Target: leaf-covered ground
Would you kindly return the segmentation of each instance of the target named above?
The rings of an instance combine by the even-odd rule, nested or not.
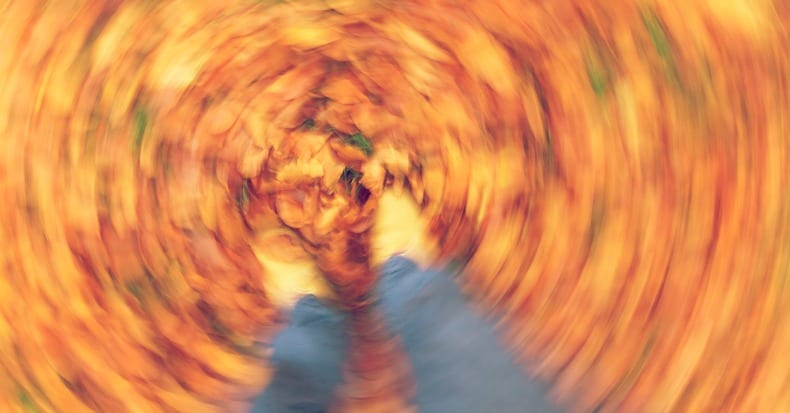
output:
[[[408,411],[409,364],[369,306],[378,264],[390,253],[405,251],[426,266],[461,259],[465,264],[464,287],[484,310],[503,318],[501,330],[509,347],[523,358],[525,369],[553,383],[553,396],[572,411],[709,411],[790,412],[790,288],[790,200],[787,195],[790,97],[790,3],[780,0],[597,1],[589,0],[357,0],[229,1],[13,0],[0,3],[0,257],[0,410],[19,412],[191,412],[242,411],[268,381],[267,346],[297,296],[310,291],[354,311],[354,355],[334,409],[343,412]]]

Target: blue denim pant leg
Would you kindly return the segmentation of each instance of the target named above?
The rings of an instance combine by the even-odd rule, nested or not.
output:
[[[294,308],[288,328],[278,335],[273,344],[274,350],[271,359],[275,372],[272,380],[266,389],[254,402],[252,413],[324,413],[331,402],[334,392],[341,381],[343,364],[347,354],[347,315],[337,310],[327,307],[315,297],[310,295],[302,298]]]
[[[544,384],[530,380],[498,341],[493,326],[470,308],[455,283],[446,272],[420,271],[412,261],[396,256],[385,263],[378,289],[381,309],[394,332],[400,335],[412,364],[417,383],[416,401],[421,413],[546,413],[560,411],[547,400],[547,388]]]

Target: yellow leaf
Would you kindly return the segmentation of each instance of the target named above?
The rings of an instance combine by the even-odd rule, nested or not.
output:
[[[293,23],[282,30],[283,42],[287,45],[291,46],[298,50],[307,50],[323,46],[341,39],[341,33],[333,28],[326,25],[321,25],[319,21],[309,24],[299,24]]]
[[[515,68],[506,50],[490,34],[478,29],[469,29],[464,37],[460,39],[456,48],[457,57],[468,71],[473,75],[492,86],[497,93],[509,97],[514,95],[516,83],[513,75]]]

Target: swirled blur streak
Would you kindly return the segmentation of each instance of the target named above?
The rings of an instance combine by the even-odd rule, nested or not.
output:
[[[0,4],[0,412],[241,412],[270,379],[265,348],[297,296],[309,290],[350,309],[365,309],[382,257],[405,248],[425,266],[461,259],[465,264],[464,287],[484,310],[502,317],[501,330],[511,349],[524,357],[525,368],[552,383],[552,395],[572,411],[666,412],[790,412],[790,213],[788,151],[790,147],[790,2],[783,0],[555,0],[231,0],[227,1],[9,0]],[[355,346],[334,409],[343,412],[393,412],[409,410],[410,372],[385,368],[402,353],[378,327],[375,312],[357,311],[352,332]]]

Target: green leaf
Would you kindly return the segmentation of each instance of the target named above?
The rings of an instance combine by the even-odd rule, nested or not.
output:
[[[210,325],[213,332],[219,336],[223,338],[227,338],[233,335],[233,331],[222,323],[216,318],[212,318],[210,321]]]
[[[658,18],[655,14],[649,12],[645,12],[642,14],[643,22],[650,36],[653,45],[659,55],[663,59],[672,59],[670,44],[662,25]]]
[[[135,152],[139,152],[147,128],[148,122],[148,113],[139,106],[135,108],[133,117],[134,127],[134,139],[133,144]]]
[[[362,173],[350,167],[345,167],[341,175],[340,180],[345,183],[347,192],[347,194],[350,194],[353,184],[357,181],[362,177]]]
[[[347,183],[352,183],[362,177],[362,173],[350,167],[345,167],[341,175],[341,180]]]
[[[144,289],[141,281],[132,280],[126,282],[126,288],[128,292],[140,302],[143,303],[143,291]]]
[[[250,179],[246,178],[242,181],[241,189],[237,199],[237,203],[240,209],[246,209],[250,202],[250,196],[249,191]]]
[[[670,41],[665,31],[664,27],[659,18],[653,11],[647,10],[643,10],[641,14],[643,23],[649,35],[652,44],[663,63],[667,75],[674,83],[679,84],[679,75],[672,50]]]
[[[36,413],[40,412],[39,408],[36,405],[31,398],[29,393],[20,387],[19,392],[19,398],[20,402],[27,412]]]
[[[611,67],[606,63],[600,52],[595,51],[589,53],[586,59],[586,69],[589,83],[598,98],[603,99],[612,82],[613,76]]]
[[[588,75],[590,83],[595,93],[599,98],[603,98],[606,92],[607,88],[607,83],[606,79],[600,71],[594,69],[588,68]]]
[[[142,279],[138,279],[125,282],[124,286],[126,290],[137,302],[144,309],[148,309],[154,297],[150,293],[151,289],[148,287],[152,286]]]
[[[346,142],[362,150],[367,156],[371,156],[373,152],[373,148],[372,144],[368,138],[358,132],[346,138]]]
[[[305,120],[301,126],[301,128],[305,129],[306,130],[311,130],[315,128],[315,121],[311,118],[309,118]]]

